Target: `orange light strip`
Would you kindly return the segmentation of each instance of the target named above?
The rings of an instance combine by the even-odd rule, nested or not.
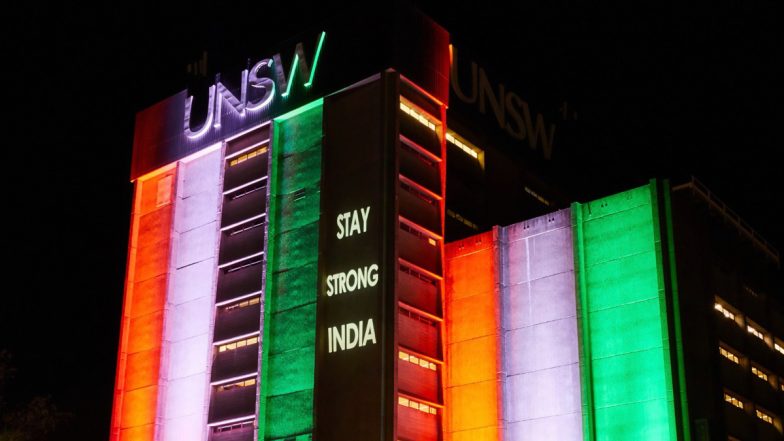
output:
[[[152,441],[155,436],[155,423],[157,412],[158,385],[162,339],[164,310],[169,273],[171,232],[175,197],[176,167],[169,166],[136,180],[132,221],[120,337],[110,440],[115,441]]]
[[[499,373],[501,344],[499,307],[496,286],[495,252],[493,247],[494,231],[446,245],[446,276],[449,281],[446,292],[446,333],[447,354],[445,366],[446,373],[445,440],[500,441],[501,434],[498,424],[502,416]]]

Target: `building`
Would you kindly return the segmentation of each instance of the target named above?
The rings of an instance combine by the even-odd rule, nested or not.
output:
[[[135,189],[111,440],[358,440],[689,439],[694,436],[781,437],[782,393],[781,322],[765,300],[748,307],[735,291],[718,294],[698,283],[709,273],[690,272],[689,258],[677,255],[680,228],[706,229],[690,223],[690,187],[672,192],[664,181],[588,203],[568,205],[545,179],[508,158],[501,148],[482,144],[467,123],[447,110],[456,69],[448,32],[417,12],[397,9],[370,22],[340,18],[302,39],[284,44],[291,55],[269,54],[209,85],[201,114],[197,99],[183,91],[137,114],[132,173]],[[774,298],[775,284],[764,270],[749,285],[761,299]],[[725,315],[763,336],[764,345],[723,322]],[[500,101],[480,75],[474,88],[492,104]],[[679,317],[717,318],[708,337],[698,324]],[[694,233],[691,253],[714,239]],[[531,220],[481,233],[489,225],[506,224],[511,217]],[[358,61],[351,58],[367,44],[379,49]],[[778,267],[778,255],[763,246],[770,268]],[[720,349],[738,358],[725,368]],[[773,387],[758,392],[762,372]],[[750,247],[749,256],[758,257],[760,247]],[[722,366],[708,377],[700,372]]]

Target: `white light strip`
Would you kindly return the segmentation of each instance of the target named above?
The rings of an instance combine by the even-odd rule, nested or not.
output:
[[[262,213],[258,215],[256,215],[251,217],[235,223],[227,226],[221,227],[220,231],[224,232],[246,223],[262,218],[266,216],[266,213]]]
[[[229,160],[242,155],[243,154],[251,151],[260,147],[268,146],[270,140],[269,138],[262,141],[253,144],[238,151],[225,156],[224,160]]]
[[[447,141],[451,143],[456,146],[469,155],[475,159],[478,159],[478,155],[477,151],[467,145],[460,140],[455,137],[451,132],[447,132],[446,137]]]
[[[261,335],[259,331],[254,331],[254,332],[233,337],[232,338],[219,341],[215,341],[213,342],[213,346],[219,346],[221,345],[239,341],[252,337]]]
[[[424,126],[433,131],[437,130],[436,129],[436,125],[421,113],[409,106],[400,101],[400,108],[402,111],[416,120]]]
[[[224,306],[243,300],[257,296],[261,295],[263,291],[259,290],[254,292],[237,297],[227,300],[215,303],[215,307],[220,307]]]
[[[217,386],[231,383],[236,382],[240,380],[254,378],[258,373],[254,371],[255,372],[250,372],[242,375],[233,377],[228,379],[211,382],[211,386]]]
[[[263,255],[265,253],[263,251],[238,259],[222,264],[218,265],[218,269],[222,269],[244,261]]]
[[[242,422],[247,421],[253,421],[255,418],[255,413],[250,415],[244,416],[215,422],[206,424],[208,427],[212,427],[219,426],[227,424]]]
[[[228,195],[242,189],[258,183],[267,180],[267,176],[263,176],[263,177],[253,180],[249,182],[236,187],[230,189],[223,192],[224,196]]]

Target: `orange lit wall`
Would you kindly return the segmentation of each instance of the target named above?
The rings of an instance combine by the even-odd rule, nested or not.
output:
[[[500,441],[502,413],[499,376],[500,366],[501,325],[496,262],[495,236],[497,229],[489,232],[446,245],[445,249],[447,282],[446,287],[446,373],[445,387],[446,395],[444,428],[446,441]]]
[[[162,340],[163,318],[170,259],[170,242],[173,214],[174,190],[176,167],[170,166],[138,179],[136,183],[135,191],[119,349],[111,432],[111,441],[150,441],[154,439],[157,408],[160,356]]]

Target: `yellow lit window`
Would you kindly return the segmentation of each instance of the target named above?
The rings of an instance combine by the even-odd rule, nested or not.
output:
[[[735,318],[735,314],[730,311],[721,304],[717,302],[716,302],[714,306],[714,309],[719,312],[723,314],[724,317],[734,321]]]
[[[756,416],[763,421],[770,424],[773,424],[773,417],[769,414],[758,409],[756,409]]]
[[[264,146],[259,148],[248,153],[243,154],[231,160],[229,164],[232,167],[249,159],[262,155],[268,151],[268,146]]]
[[[758,329],[751,325],[747,325],[747,329],[749,333],[762,340],[764,340],[764,336],[762,332]]]
[[[736,364],[739,364],[739,357],[735,354],[722,347],[720,347],[720,351],[721,355],[728,359]]]
[[[768,381],[768,375],[764,372],[753,366],[751,368],[752,373],[758,377],[759,378],[765,381]]]
[[[225,311],[229,311],[238,309],[250,306],[260,304],[260,297],[254,297],[249,299],[248,299],[235,304],[229,305],[224,308]]]
[[[399,397],[398,400],[399,405],[411,408],[427,414],[437,415],[437,409],[433,406],[423,403],[418,402],[404,397]]]
[[[222,385],[218,387],[218,390],[221,391],[229,390],[239,388],[253,386],[257,383],[255,378],[251,378],[249,379],[240,381],[232,383]]]
[[[221,352],[229,351],[233,350],[247,346],[258,343],[259,341],[259,336],[249,338],[224,344],[218,347],[218,351]]]
[[[418,357],[414,355],[401,351],[399,351],[399,358],[402,360],[407,361],[411,363],[419,366],[423,368],[428,369],[435,371],[437,369],[435,363],[426,360]]]
[[[469,146],[456,137],[451,133],[447,132],[446,137],[447,141],[454,145],[467,154],[475,159],[478,159],[478,155],[477,151],[473,149]]]
[[[784,392],[784,378],[780,379],[779,380],[780,390]]]
[[[436,126],[430,120],[413,108],[409,106],[402,102],[400,104],[400,109],[405,113],[410,116],[429,129],[435,131]]]
[[[729,403],[736,407],[740,409],[744,409],[744,405],[743,401],[732,395],[726,392],[725,391],[724,396],[725,402]]]
[[[784,346],[779,345],[778,343],[774,343],[774,349],[779,352],[779,353],[784,354]]]

